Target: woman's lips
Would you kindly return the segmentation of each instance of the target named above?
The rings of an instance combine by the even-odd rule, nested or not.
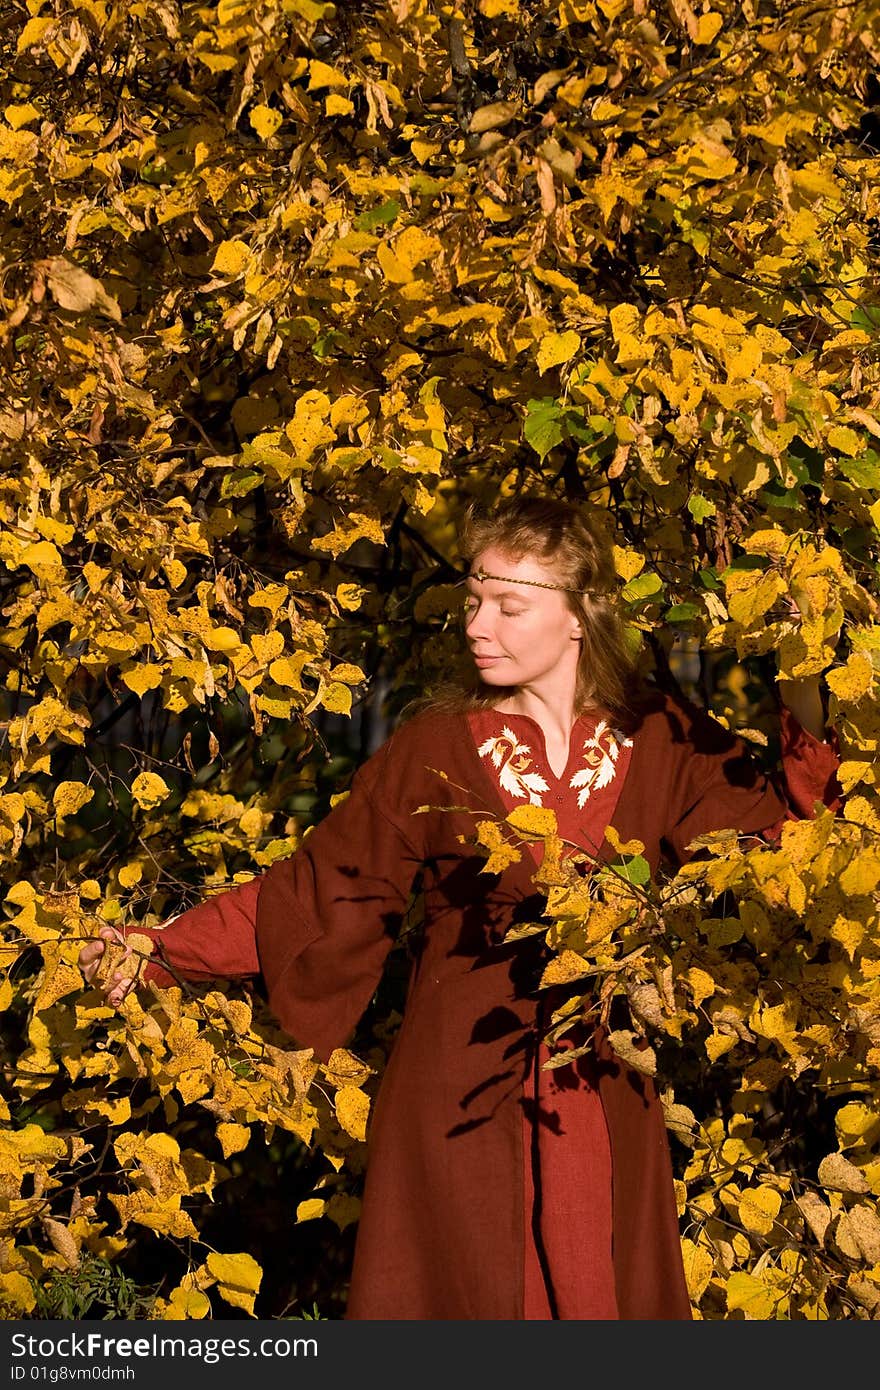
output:
[[[474,660],[477,667],[481,669],[492,665],[504,659],[502,656],[484,656],[474,655]]]

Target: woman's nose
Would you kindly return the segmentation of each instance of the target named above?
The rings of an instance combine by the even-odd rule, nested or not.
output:
[[[490,630],[489,617],[482,606],[473,610],[467,617],[465,623],[465,629],[468,639],[472,642],[480,640],[488,635]]]

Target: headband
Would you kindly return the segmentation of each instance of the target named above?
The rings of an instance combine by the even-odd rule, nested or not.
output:
[[[465,582],[470,578],[482,581],[487,579],[505,583],[524,584],[584,596],[595,597],[591,590],[581,590],[558,584],[547,582],[522,579],[515,579],[508,577],[491,574],[481,569],[466,576],[461,582]]]

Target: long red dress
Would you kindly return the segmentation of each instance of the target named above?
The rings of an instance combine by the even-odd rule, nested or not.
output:
[[[816,801],[839,805],[835,750],[804,732],[787,710],[782,711],[783,782],[777,787],[762,773],[745,744],[691,704],[651,690],[643,699],[638,725],[628,738],[591,714],[576,721],[567,766],[557,778],[547,762],[540,727],[529,718],[484,710],[467,714],[425,713],[404,724],[356,774],[349,796],[306,836],[297,852],[248,884],[223,892],[150,933],[177,974],[194,980],[262,974],[274,1015],[296,1043],[323,1059],[347,1041],[377,987],[417,873],[421,873],[425,921],[404,1012],[371,1116],[367,1176],[346,1317],[357,1319],[689,1319],[666,1129],[653,1081],[620,1063],[599,1034],[594,1055],[555,1072],[541,1068],[548,1005],[537,985],[547,953],[540,933],[513,943],[503,940],[511,925],[540,919],[529,856],[498,874],[482,873],[484,860],[467,847],[475,818],[504,814],[527,801],[554,809],[563,837],[603,859],[615,857],[604,831],[612,823],[622,840],[639,838],[653,870],[663,858],[683,863],[691,839],[715,828],[774,835],[785,817],[813,815]],[[153,961],[145,977],[168,986],[174,977]]]

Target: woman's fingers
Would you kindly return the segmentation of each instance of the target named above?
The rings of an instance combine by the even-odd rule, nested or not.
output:
[[[79,953],[78,959],[80,966],[89,978],[104,954],[104,942],[92,942],[83,947]]]
[[[110,983],[110,987],[106,994],[107,1002],[114,1007],[119,1007],[127,995],[133,987],[135,981],[114,974],[113,980]]]
[[[100,983],[107,1003],[114,1007],[118,1007],[133,987],[135,981],[118,968],[122,961],[130,959],[132,951],[124,935],[111,925],[105,924],[99,929],[98,938],[84,945],[79,954],[78,960],[84,976],[89,983]],[[109,948],[116,959],[106,963],[113,967],[111,973],[101,980],[101,974]]]

